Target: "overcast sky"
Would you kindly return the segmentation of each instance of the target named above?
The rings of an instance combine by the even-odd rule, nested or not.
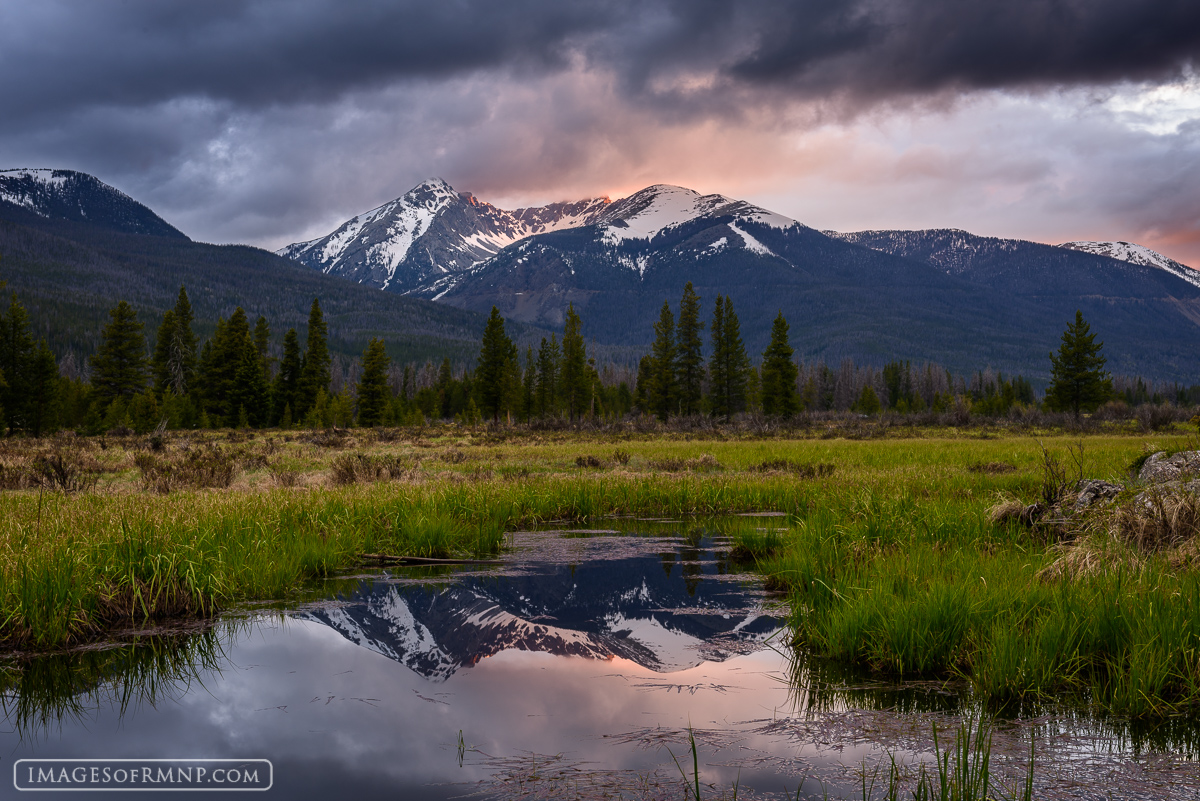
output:
[[[386,3],[339,0],[208,0],[204,2],[0,0],[0,167],[66,167],[89,172],[144,202],[195,239],[271,247],[327,233],[343,220],[398,196],[426,177],[437,176],[504,208],[600,195],[617,198],[652,183],[673,183],[755,202],[822,229],[962,227],[977,233],[1059,242],[1075,239],[1127,239],[1200,267],[1200,4],[1191,0],[440,0]]]

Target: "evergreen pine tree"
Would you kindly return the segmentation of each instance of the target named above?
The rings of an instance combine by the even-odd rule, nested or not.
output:
[[[6,411],[4,421],[11,431],[27,429],[29,410],[30,376],[35,351],[27,313],[14,291],[11,298],[7,315],[0,314],[0,370],[4,374],[7,386],[0,398],[0,406]]]
[[[749,364],[740,334],[740,325],[730,299],[718,295],[711,326],[712,336],[712,354],[710,360],[710,404],[714,415],[729,418],[743,410],[745,406],[746,383]]]
[[[881,403],[876,392],[870,384],[865,384],[858,399],[854,405],[853,410],[862,414],[871,415],[878,414],[881,410]]]
[[[729,416],[728,409],[724,402],[723,388],[726,382],[725,364],[722,358],[725,335],[724,296],[717,294],[714,310],[711,322],[711,344],[712,348],[708,366],[710,395],[709,406],[714,416]]]
[[[156,385],[160,392],[165,392],[168,388],[176,395],[181,396],[191,391],[197,368],[197,340],[192,330],[194,317],[185,288],[181,286],[175,307],[171,310],[173,314],[170,340],[163,354],[163,376],[166,380],[161,385],[157,384],[158,374],[156,369]],[[158,355],[159,343],[156,343],[156,359]]]
[[[536,406],[537,364],[532,346],[528,346],[525,358],[525,367],[522,382],[521,413],[524,420],[527,424],[534,414]]]
[[[389,361],[383,341],[373,337],[362,355],[362,372],[356,388],[358,407],[358,425],[363,426],[374,426],[381,425],[390,399],[390,392],[387,385],[387,374]]]
[[[642,414],[650,414],[652,410],[649,399],[651,395],[654,378],[654,365],[653,358],[650,354],[646,354],[639,360],[633,403]]]
[[[314,298],[308,322],[307,345],[302,363],[293,410],[295,416],[307,420],[307,413],[317,400],[318,393],[329,390],[331,359],[327,344],[328,330],[318,300]]]
[[[590,397],[588,381],[586,348],[581,331],[581,321],[571,303],[567,310],[562,343],[562,361],[559,372],[560,397],[570,420],[576,419],[586,410]]]
[[[45,341],[41,340],[30,364],[29,376],[28,429],[35,438],[57,427],[59,416],[59,405],[61,381],[55,357]]]
[[[512,382],[516,359],[516,348],[505,332],[504,321],[497,308],[493,306],[483,334],[477,370],[475,375],[481,410],[484,416],[490,416],[497,423],[501,413],[511,408]]]
[[[438,378],[435,387],[439,401],[440,418],[445,419],[453,418],[454,411],[454,382],[452,366],[449,358],[445,356],[439,369]]]
[[[1096,334],[1090,332],[1090,327],[1077,309],[1075,322],[1068,325],[1062,336],[1062,342],[1057,355],[1050,354],[1052,369],[1052,381],[1046,392],[1046,405],[1053,410],[1071,411],[1077,419],[1082,411],[1093,411],[1112,396],[1112,380],[1103,369],[1107,359],[1101,354],[1103,343],[1095,342]]]
[[[200,384],[206,408],[211,418],[225,425],[235,425],[239,414],[239,405],[246,405],[248,415],[253,405],[248,396],[250,391],[245,382],[252,379],[253,375],[248,366],[243,364],[247,357],[257,360],[257,354],[254,348],[248,319],[244,309],[238,306],[228,320],[219,320],[213,336],[206,344],[200,370]]]
[[[759,372],[754,366],[748,364],[744,373],[746,380],[746,384],[744,410],[751,412],[761,412],[761,388]]]
[[[702,323],[700,319],[700,300],[690,281],[685,286],[680,304],[676,341],[676,355],[678,408],[680,415],[690,415],[699,413],[701,409],[702,391],[704,372],[702,349]]]
[[[553,334],[548,342],[543,336],[537,356],[537,411],[539,418],[545,419],[548,415],[553,415],[557,409],[558,387],[558,373],[561,354],[557,338]]]
[[[283,427],[288,428],[296,418],[293,412],[293,404],[295,404],[301,367],[301,359],[298,336],[294,328],[290,328],[284,337],[283,354],[272,388],[272,399],[274,411],[274,418]],[[282,423],[285,409],[288,417],[287,424]]]
[[[265,427],[270,423],[270,392],[263,362],[251,338],[248,334],[243,338],[234,387],[230,397],[230,408],[239,410],[239,427]],[[245,426],[240,420],[244,414]]]
[[[764,414],[790,417],[798,411],[799,406],[796,394],[796,383],[798,375],[798,369],[792,358],[794,352],[789,343],[788,335],[789,325],[780,310],[773,324],[770,343],[764,353],[761,369],[761,405]]]
[[[152,389],[147,388],[135,396],[129,404],[127,413],[120,423],[130,426],[137,434],[144,434],[154,430],[161,420],[157,399]]]
[[[648,400],[650,407],[660,420],[666,421],[673,411],[676,401],[675,382],[676,374],[674,330],[674,319],[669,303],[664,302],[659,319],[654,325],[655,338],[652,348],[652,376]]]
[[[121,301],[110,312],[111,321],[102,330],[102,341],[98,351],[90,360],[92,368],[92,384],[98,396],[106,403],[120,399],[128,401],[141,392],[145,385],[146,349],[142,323],[137,320],[136,313],[127,302]]]
[[[263,362],[264,368],[268,366],[270,332],[269,325],[265,317],[260,315],[257,320],[253,330],[253,341],[255,349],[259,357]]]
[[[171,390],[172,386],[170,364],[171,349],[175,339],[175,309],[169,309],[164,314],[156,335],[154,351],[151,361],[151,367],[152,385],[155,392],[161,397]]]
[[[411,365],[406,364],[404,368],[402,379],[401,392],[400,397],[405,401],[410,401],[415,393],[414,384],[413,373]]]

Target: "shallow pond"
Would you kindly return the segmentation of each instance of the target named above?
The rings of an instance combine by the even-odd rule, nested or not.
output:
[[[373,793],[402,798],[683,798],[698,763],[703,798],[739,797],[863,798],[862,782],[893,756],[902,764],[931,759],[933,729],[952,733],[971,706],[950,686],[869,684],[802,664],[788,649],[781,600],[766,596],[758,579],[729,561],[727,533],[735,526],[770,527],[777,521],[768,517],[704,522],[609,520],[612,530],[518,532],[502,566],[388,569],[323,582],[290,608],[248,610],[204,628],[147,634],[100,648],[25,662],[20,683],[5,696],[6,729],[0,736],[7,758],[269,758],[274,765],[272,795],[284,798],[348,798]],[[992,762],[1000,781],[1015,785],[1027,769],[1030,739],[1035,738],[1038,798],[1200,798],[1200,771],[1188,756],[1191,726],[1146,734],[1065,712],[1040,712],[996,726]],[[16,795],[7,779],[0,783],[0,796]]]

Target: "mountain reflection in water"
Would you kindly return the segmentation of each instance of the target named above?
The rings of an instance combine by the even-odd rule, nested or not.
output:
[[[720,797],[738,783],[741,796],[761,798],[861,798],[861,769],[932,757],[934,727],[946,736],[977,709],[965,685],[941,682],[879,682],[773,645],[784,615],[766,597],[756,576],[740,573],[713,532],[730,527],[637,523],[630,528],[675,536],[594,536],[603,532],[519,532],[503,566],[408,569],[324,581],[312,587],[307,604],[230,616],[207,625],[146,632],[95,648],[12,661],[0,679],[7,728],[0,728],[0,746],[10,758],[266,758],[274,762],[275,798],[306,799],[382,796],[444,801],[453,797],[685,799],[676,756],[686,759],[693,736],[707,796]],[[1032,739],[1037,743],[1036,798],[1194,799],[1200,796],[1194,720],[1145,732],[1048,704],[996,727],[991,765],[997,780],[1009,783],[1023,777]],[[139,798],[176,798],[178,793],[150,791]],[[0,799],[14,795],[0,783]]]
[[[761,609],[761,592],[748,584],[752,577],[731,575],[728,563],[707,537],[692,547],[647,554],[644,541],[635,548],[623,547],[618,538],[607,537],[594,542],[619,554],[618,558],[583,559],[580,563],[563,563],[557,550],[533,548],[517,570],[465,575],[437,585],[402,579],[367,578],[339,590],[338,601],[296,616],[330,626],[350,641],[384,655],[435,681],[444,681],[459,670],[508,649],[599,659],[624,658],[657,672],[676,671],[760,649],[782,622]]]

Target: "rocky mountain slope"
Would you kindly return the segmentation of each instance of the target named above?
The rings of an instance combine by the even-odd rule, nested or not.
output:
[[[513,576],[470,575],[442,585],[363,580],[353,592],[343,594],[338,605],[298,615],[330,626],[348,640],[401,663],[437,682],[504,650],[514,649],[601,660],[619,656],[659,672],[683,670],[707,660],[720,661],[732,654],[756,649],[780,627],[781,621],[764,613],[748,596],[743,583],[718,575],[718,562],[710,560],[686,563],[674,560],[674,553],[595,560],[576,565],[526,565]]]
[[[750,353],[762,353],[772,320],[779,310],[787,316],[799,359],[883,361],[894,358],[937,361],[954,369],[973,371],[984,366],[1041,380],[1048,378],[1048,354],[1077,308],[1082,310],[1106,344],[1110,370],[1190,381],[1200,372],[1200,294],[1197,287],[1161,269],[1039,243],[979,237],[960,231],[823,233],[758,208],[671,187],[652,187],[633,197],[647,220],[617,214],[626,201],[617,201],[591,225],[529,237],[465,272],[443,280],[428,297],[482,312],[495,305],[510,318],[549,327],[558,326],[569,302],[584,316],[586,334],[600,341],[643,345],[653,339],[652,325],[664,300],[677,302],[684,283],[692,280],[708,311],[717,293],[732,297]]]
[[[0,170],[0,200],[18,206],[46,219],[80,222],[119,232],[183,239],[187,237],[142,204],[90,175],[69,170],[35,169]]]
[[[1200,271],[1184,265],[1142,245],[1122,241],[1106,242],[1075,241],[1061,244],[1059,247],[1100,255],[1134,264],[1155,267],[1166,271],[1196,286],[1200,286]]]
[[[507,211],[479,201],[469,193],[459,193],[441,179],[429,179],[391,202],[348,220],[327,236],[290,245],[277,252],[319,271],[392,292],[405,293],[434,286],[443,277],[456,275],[491,257],[509,245],[531,235],[586,224],[603,212],[609,201],[604,198]]]

